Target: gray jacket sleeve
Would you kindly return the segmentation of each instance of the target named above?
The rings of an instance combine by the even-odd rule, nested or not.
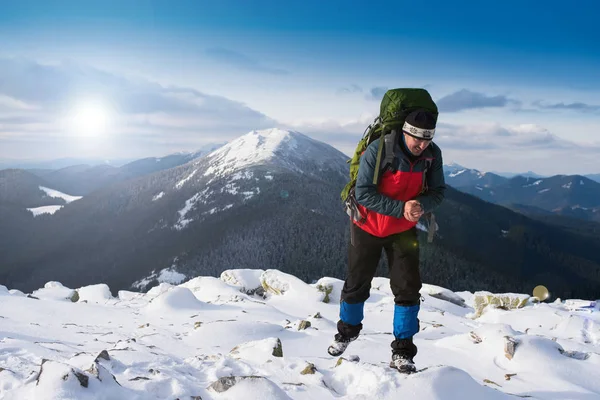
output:
[[[403,218],[403,212],[404,202],[390,198],[379,193],[376,186],[373,182],[379,139],[375,139],[367,148],[365,152],[361,157],[357,177],[355,189],[355,196],[358,203],[368,209],[384,215],[392,216],[398,218]]]
[[[432,150],[435,158],[426,176],[427,188],[426,192],[416,197],[416,200],[420,202],[423,210],[426,213],[434,211],[441,203],[444,199],[446,187],[443,169],[443,163],[441,151],[436,145],[432,143]]]

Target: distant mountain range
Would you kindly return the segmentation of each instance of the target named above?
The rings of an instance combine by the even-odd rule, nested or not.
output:
[[[600,183],[600,174],[592,174],[588,175],[584,175],[588,178],[595,181]]]
[[[94,165],[73,165],[55,170],[36,169],[28,171],[43,179],[48,186],[60,191],[76,195],[86,195],[95,190],[106,186],[156,172],[176,167],[208,153],[222,146],[225,143],[209,145],[195,152],[179,153],[173,154],[163,157],[150,157],[133,161],[119,167],[106,164]]]
[[[492,171],[492,173],[494,173],[497,175],[507,178],[512,178],[518,176],[534,178],[543,178],[546,176],[538,174],[532,171],[528,171],[523,173],[516,173],[500,172],[496,172]]]
[[[118,167],[136,160],[137,159],[105,159],[83,158],[67,157],[69,158],[63,158],[47,160],[22,160],[0,159],[0,169],[4,169],[53,170],[64,168],[76,165],[88,165],[92,166],[105,165],[109,165],[114,167]]]
[[[229,268],[277,268],[309,281],[325,276],[344,278],[346,271],[349,222],[338,196],[348,179],[347,156],[330,146],[297,132],[273,130],[251,132],[213,151],[173,167],[157,171],[140,161],[141,172],[133,178],[105,184],[76,200],[57,194],[45,179],[25,171],[12,170],[0,182],[11,182],[9,190],[0,189],[0,275],[1,284],[24,290],[41,287],[46,281],[57,280],[71,287],[103,282],[114,290],[144,287],[160,274],[175,271],[190,276],[219,274]],[[422,241],[422,276],[425,281],[458,290],[477,288],[482,290],[528,292],[537,284],[546,284],[556,296],[593,298],[600,290],[600,237],[592,228],[562,228],[534,220],[507,208],[492,204],[449,187],[445,201],[436,214],[440,229],[433,245]],[[47,204],[44,196],[60,202],[62,207],[54,212],[35,216],[26,208]],[[378,275],[388,274],[383,257]]]
[[[445,172],[454,172],[462,170],[472,171],[476,171],[482,174],[491,174],[502,177],[507,178],[513,178],[519,176],[533,178],[543,178],[550,177],[547,175],[541,175],[532,171],[522,172],[524,173],[499,172],[495,171],[485,172],[480,172],[479,170],[475,169],[468,168],[454,162],[444,165]],[[585,177],[600,183],[600,173],[598,174],[592,174],[582,175]]]
[[[600,222],[600,183],[586,177],[578,175],[560,175],[544,178],[534,178],[519,176],[508,179],[492,173],[487,173],[465,168],[458,165],[445,166],[445,177],[448,184],[462,191],[476,196],[490,202],[521,210],[527,210],[528,214],[543,214],[548,212],[560,215]]]

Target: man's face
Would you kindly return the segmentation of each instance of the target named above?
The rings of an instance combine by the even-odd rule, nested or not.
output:
[[[404,133],[405,142],[409,150],[413,155],[417,156],[421,155],[424,150],[428,147],[431,141],[429,140],[425,140],[419,139]]]

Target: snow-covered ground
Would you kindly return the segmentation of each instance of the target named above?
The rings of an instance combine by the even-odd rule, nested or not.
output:
[[[82,196],[74,196],[66,194],[56,190],[41,186],[38,187],[45,192],[47,196],[55,198],[60,198],[64,200],[68,203],[78,200],[82,198]]]
[[[58,198],[63,199],[67,203],[73,202],[82,198],[82,196],[74,196],[66,194],[56,190],[41,186],[39,186],[39,189],[45,192],[47,197]],[[51,205],[47,206],[44,206],[26,209],[32,213],[34,217],[43,214],[53,214],[57,211],[63,207],[63,205]]]
[[[163,282],[145,294],[123,291],[113,298],[106,285],[95,285],[73,290],[53,281],[28,296],[0,285],[0,399],[89,399],[246,399],[457,399],[464,400],[529,398],[536,399],[600,399],[600,311],[587,301],[556,301],[552,303],[534,303],[526,296],[510,294],[498,304],[504,308],[481,307],[481,298],[492,303],[491,293],[456,293],[428,284],[422,289],[421,330],[415,338],[420,351],[415,360],[421,373],[405,376],[389,368],[393,302],[387,278],[375,278],[366,308],[363,335],[349,346],[341,362],[325,352],[334,334],[338,316],[339,296],[343,281],[326,277],[311,285],[275,270],[228,270],[218,277],[198,277],[176,286]],[[360,361],[348,360],[356,354]]]
[[[34,216],[37,216],[43,214],[53,214],[64,206],[61,205],[57,206],[52,205],[54,206],[44,206],[32,208],[27,208],[28,211],[32,212]]]

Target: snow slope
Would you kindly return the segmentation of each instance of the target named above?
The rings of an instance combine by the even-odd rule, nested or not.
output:
[[[67,203],[73,202],[82,198],[82,196],[72,196],[53,189],[48,188],[43,186],[39,186],[39,189],[45,192],[46,196],[54,198],[58,198],[62,199]],[[44,206],[31,208],[26,209],[31,212],[34,217],[43,214],[53,214],[57,211],[63,207],[63,205],[52,205],[48,206]]]
[[[82,196],[72,196],[53,189],[47,188],[42,186],[38,187],[45,192],[47,196],[55,198],[60,198],[64,200],[68,203],[78,200],[82,198]]]
[[[59,206],[44,206],[32,208],[27,208],[28,211],[32,212],[34,216],[37,216],[43,214],[53,214],[64,206],[61,205]]]
[[[293,276],[274,270],[229,270],[219,278],[198,277],[176,286],[164,282],[145,293],[122,291],[114,299],[105,284],[71,290],[54,281],[32,294],[36,299],[0,286],[0,399],[204,399],[423,399],[457,399],[464,400],[530,398],[535,399],[600,399],[600,320],[598,308],[583,308],[585,300],[536,304],[531,302],[517,310],[486,308],[480,318],[474,318],[473,292],[454,293],[431,284],[422,288],[421,330],[415,339],[420,351],[415,360],[422,372],[406,377],[389,368],[393,298],[386,278],[375,278],[366,308],[363,335],[349,347],[341,362],[326,353],[338,319],[339,295],[343,281],[328,277],[309,285]],[[505,354],[508,338],[517,344],[510,358]],[[361,361],[347,361],[353,355],[359,356]]]

